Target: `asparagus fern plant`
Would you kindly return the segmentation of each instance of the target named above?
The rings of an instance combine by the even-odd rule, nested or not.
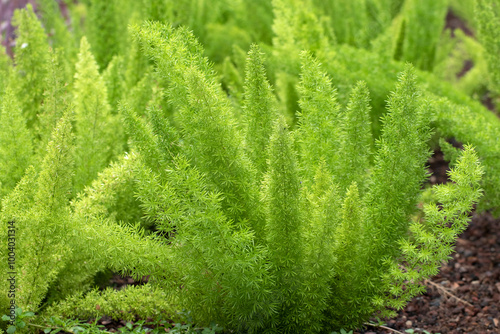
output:
[[[455,46],[442,31],[447,1],[364,0],[327,2],[314,0],[234,1],[216,0],[209,6],[203,0],[167,1],[67,1],[71,30],[52,1],[40,0],[37,7],[42,16],[41,23],[31,6],[16,12],[17,42],[13,61],[0,52],[0,239],[0,309],[8,314],[12,300],[25,311],[37,312],[38,322],[51,315],[87,317],[94,314],[155,316],[187,309],[201,326],[215,322],[230,330],[253,333],[314,333],[358,328],[372,317],[390,316],[423,290],[422,281],[434,275],[452,251],[455,239],[467,226],[468,215],[477,202],[480,209],[499,209],[498,119],[467,94],[483,89],[478,79],[490,68],[489,87],[496,93],[496,25],[486,22],[496,15],[496,2],[480,0],[477,7],[478,28],[485,48],[473,53],[479,64],[466,79],[453,79],[458,89],[439,79],[453,77],[457,68],[443,56]],[[426,164],[433,135],[441,137],[441,146],[452,158],[451,182],[425,190],[427,178]],[[139,277],[150,276],[146,287],[99,293],[93,290],[95,276],[110,270]],[[8,260],[14,254],[17,274],[12,298]],[[462,57],[479,44],[471,38],[461,36]],[[442,140],[453,136],[465,144],[460,153]],[[249,10],[264,14],[256,19],[243,14]],[[451,73],[437,73],[450,66]],[[429,5],[433,10],[419,15]]]

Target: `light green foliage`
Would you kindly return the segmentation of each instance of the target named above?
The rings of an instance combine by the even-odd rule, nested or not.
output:
[[[304,215],[303,219],[310,222],[302,232],[304,255],[304,269],[301,274],[302,284],[299,290],[299,295],[302,300],[300,320],[304,328],[310,328],[314,331],[320,331],[322,325],[329,316],[325,311],[331,303],[332,289],[330,285],[335,273],[339,271],[335,269],[336,258],[330,255],[334,252],[333,246],[337,238],[335,230],[341,219],[339,210],[341,206],[339,192],[332,179],[331,174],[327,171],[324,163],[320,162],[317,168],[312,189],[305,193],[305,198],[302,202]]]
[[[185,308],[190,324],[176,326],[171,332],[208,326],[214,321],[228,331],[255,333],[317,333],[357,329],[373,316],[389,315],[423,290],[421,282],[434,274],[453,249],[454,239],[466,227],[467,216],[480,196],[479,181],[486,195],[477,207],[498,213],[500,177],[498,146],[500,120],[474,100],[484,94],[483,76],[494,63],[493,49],[457,32],[455,39],[442,31],[448,1],[384,0],[249,0],[111,1],[97,0],[67,1],[70,21],[65,22],[54,1],[40,0],[41,25],[31,8],[16,12],[18,31],[14,67],[5,55],[0,56],[0,169],[2,205],[0,239],[8,242],[9,224],[16,224],[16,264],[18,273],[16,302],[26,310],[39,313],[38,322],[51,315],[90,317],[106,314],[118,318],[173,316]],[[432,126],[453,169],[450,183],[423,191]],[[149,276],[147,286],[97,292],[94,280],[104,272],[117,272],[137,278]],[[477,10],[483,42],[495,44],[496,27],[486,21],[495,16],[496,4],[483,0]],[[0,309],[8,310],[8,262],[0,260]],[[454,78],[469,58],[475,67],[462,78]],[[451,137],[464,144],[463,153],[446,142]],[[68,320],[46,320],[70,328]],[[0,247],[2,260],[7,256],[8,247]]]
[[[500,172],[498,168],[498,152],[496,140],[500,131],[500,122],[497,116],[459,90],[455,89],[448,83],[437,79],[434,75],[417,70],[421,85],[427,97],[434,105],[432,113],[433,125],[441,136],[448,138],[454,137],[459,142],[473,144],[485,167],[485,175],[481,184],[485,194],[477,207],[481,210],[491,210],[498,212],[500,205],[500,195],[496,190],[500,184]],[[386,98],[397,79],[396,73],[404,68],[404,63],[389,62],[383,57],[371,52],[346,46],[342,46],[335,51],[322,56],[322,61],[333,83],[338,89],[338,99],[343,103],[347,103],[349,97],[346,93],[351,86],[355,85],[359,78],[363,78],[370,92],[372,111],[372,128],[375,139],[379,136],[380,130],[379,118],[385,111]]]
[[[49,54],[49,47],[47,37],[31,6],[30,4],[24,9],[20,10],[16,10],[13,20],[13,25],[17,27],[17,36],[15,51],[15,81],[17,84],[16,92],[29,128],[33,127],[42,102],[44,90],[47,88],[45,79],[48,70]]]
[[[322,329],[349,328],[361,325],[373,312],[384,311],[390,297],[382,283],[389,264],[384,261],[400,256],[397,241],[407,236],[408,228],[426,173],[424,166],[429,154],[426,144],[430,137],[428,108],[418,89],[414,69],[408,65],[389,101],[389,112],[382,122],[384,126],[372,166],[370,153],[368,89],[361,83],[354,89],[351,102],[342,118],[346,122],[331,122],[332,133],[338,134],[338,151],[348,147],[347,141],[353,140],[366,149],[356,173],[366,194],[359,193],[357,185],[352,185],[345,196],[342,219],[338,220],[339,197],[325,162],[308,184],[301,186],[301,174],[311,175],[310,170],[316,170],[318,162],[305,163],[295,151],[294,137],[301,140],[308,123],[300,119],[297,130],[291,133],[282,116],[278,116],[269,145],[269,162],[261,193],[266,224],[263,230],[250,225],[249,235],[246,227],[228,222],[226,212],[241,218],[246,212],[226,211],[223,198],[239,184],[213,182],[209,172],[216,166],[213,161],[222,156],[217,149],[210,161],[192,154],[190,145],[213,147],[223,141],[227,151],[233,143],[220,135],[225,131],[233,131],[233,137],[237,136],[235,121],[192,140],[196,130],[193,120],[203,115],[216,124],[222,120],[212,113],[215,108],[230,121],[233,117],[218,89],[214,88],[212,76],[197,44],[189,43],[192,53],[187,53],[180,45],[191,38],[182,30],[174,31],[167,26],[147,24],[135,30],[147,53],[154,57],[158,73],[163,75],[171,98],[177,106],[174,116],[182,130],[181,156],[169,161],[158,160],[154,166],[169,166],[161,168],[143,167],[139,181],[139,198],[145,210],[172,242],[172,260],[182,253],[185,274],[181,274],[180,264],[174,266],[182,286],[191,286],[185,291],[177,291],[184,305],[189,305],[202,323],[210,319],[223,319],[241,328],[258,330],[264,325],[279,332],[318,331]],[[327,75],[320,71],[318,61],[306,54],[312,70],[305,66],[301,87],[305,109],[315,107],[316,119],[322,116],[320,106],[331,106],[333,88]],[[268,250],[263,253],[251,247],[247,250],[259,254],[251,269],[239,270],[238,281],[231,281],[234,263],[226,257],[234,242],[243,244],[254,238]],[[145,122],[136,117],[130,128],[132,139],[145,144],[137,145],[144,160],[158,147],[157,133]],[[212,294],[212,291],[231,291],[233,283],[250,282],[258,277],[259,281],[249,293],[260,297],[253,299],[253,311],[249,313],[248,302],[233,294]],[[226,158],[226,165],[238,164],[241,156],[234,154]],[[189,244],[199,259],[190,258],[184,247]],[[261,303],[271,298],[276,304],[264,310]],[[185,75],[196,74],[198,86]],[[189,164],[183,155],[192,156],[193,165]],[[232,322],[238,317],[244,317],[245,322]],[[206,105],[200,105],[194,98],[203,99]],[[320,235],[335,242],[321,241]],[[237,253],[232,258],[248,258]],[[214,249],[213,240],[221,240]],[[265,258],[270,267],[262,267]],[[206,171],[204,178],[197,169]],[[337,266],[345,270],[332,271]],[[468,197],[470,204],[477,199]],[[212,278],[218,282],[214,289]],[[227,302],[234,306],[226,309]],[[203,254],[213,254],[209,259]],[[363,175],[370,169],[372,174]]]
[[[246,144],[249,150],[248,154],[250,158],[255,164],[260,174],[265,172],[267,168],[267,156],[266,152],[272,130],[272,122],[277,118],[277,103],[270,86],[266,78],[265,69],[263,65],[262,54],[259,47],[254,44],[249,51],[246,68],[245,87],[245,97],[243,105],[247,123],[246,126]]]
[[[71,250],[64,241],[70,230],[68,224],[69,211],[68,206],[68,198],[71,190],[72,158],[72,143],[71,124],[67,114],[58,123],[52,135],[52,140],[48,143],[47,154],[42,163],[40,172],[37,174],[31,167],[12,193],[3,200],[1,218],[4,225],[11,221],[16,227],[16,264],[18,275],[16,281],[17,286],[16,305],[27,310],[36,310],[53,282]]]
[[[120,106],[121,112],[124,117],[124,123],[127,129],[127,131],[131,136],[132,145],[141,152],[143,153],[143,160],[148,167],[160,172],[165,163],[172,158],[164,152],[160,146],[160,139],[161,137],[154,133],[154,131],[151,125],[147,123],[126,105]]]
[[[161,239],[144,235],[144,230],[139,227],[116,223],[115,218],[121,213],[111,211],[119,205],[120,194],[126,192],[134,176],[133,172],[136,161],[135,155],[127,155],[118,162],[106,168],[92,184],[82,192],[72,204],[71,223],[73,227],[68,238],[71,242],[72,252],[71,257],[64,269],[60,273],[55,292],[61,297],[71,293],[80,293],[87,290],[91,285],[93,276],[98,272],[107,268],[124,272],[134,268],[133,274],[139,278],[146,275],[165,274],[161,268],[166,268],[161,264],[169,259],[169,250],[161,247]],[[122,242],[127,239],[126,245]],[[101,251],[106,248],[106,252]]]
[[[74,179],[74,188],[76,192],[80,191],[96,177],[98,172],[104,168],[120,149],[121,139],[122,134],[118,126],[119,119],[112,114],[107,99],[107,91],[104,80],[100,75],[95,61],[85,38],[82,38],[80,51],[76,68],[74,90],[75,118],[76,122],[75,159],[76,171]]]
[[[235,120],[229,103],[219,85],[215,83],[212,69],[206,58],[201,57],[202,48],[191,34],[183,28],[173,31],[170,27],[152,23],[140,28],[136,28],[135,31],[144,48],[144,52],[155,61],[159,75],[173,86],[169,98],[179,110],[174,116],[181,129],[185,141],[186,153],[200,170],[206,174],[208,179],[224,193],[223,206],[229,217],[242,226],[249,223],[257,230],[262,229],[258,225],[262,225],[256,186],[253,182],[255,171],[241,147],[244,135],[235,126]]]
[[[11,89],[7,88],[1,100],[0,113],[0,198],[4,197],[8,192],[12,190],[24,174],[25,170],[30,163],[33,155],[32,139],[31,135],[26,126],[26,120],[23,115],[16,97]]]
[[[148,106],[151,105],[153,99],[155,99],[155,106],[160,108],[163,101],[164,93],[162,89],[156,90],[157,86],[155,86],[155,79],[154,75],[148,73],[130,89],[130,94],[122,100],[122,103],[127,103],[131,109],[135,110],[139,115],[143,116]]]
[[[404,267],[396,263],[391,263],[391,269],[387,273],[385,279],[389,291],[394,295],[395,299],[389,300],[388,304],[393,308],[400,309],[412,298],[421,293],[425,288],[421,285],[415,283],[437,274],[437,264],[449,259],[456,239],[467,227],[468,213],[471,209],[471,203],[476,202],[482,194],[479,184],[483,172],[476,155],[471,146],[466,146],[455,167],[449,173],[450,179],[454,182],[437,186],[433,188],[435,203],[425,203],[424,208],[425,217],[423,221],[413,221],[409,227],[413,237],[410,241],[404,238],[398,241],[406,263]]]
[[[498,153],[498,141],[495,134],[500,133],[500,123],[496,115],[486,110],[481,106],[473,102],[467,106],[461,106],[444,98],[439,99],[435,98],[431,106],[436,114],[435,118],[439,121],[435,121],[437,131],[445,138],[454,138],[459,141],[465,143],[474,143],[476,149],[484,167],[484,175],[481,185],[484,190],[485,195],[479,203],[477,208],[479,211],[490,210],[496,215],[500,214],[500,195],[496,189],[500,183],[500,172],[498,168],[500,161]],[[469,119],[471,114],[475,115],[473,119]]]
[[[488,0],[478,0],[476,7],[476,19],[479,32],[479,38],[486,51],[486,55],[488,62],[488,72],[490,88],[493,91],[498,95],[500,92],[500,60],[499,56],[500,50],[500,41],[498,35],[500,28],[499,17],[500,19],[500,10],[498,1]]]
[[[343,175],[337,181],[342,190],[346,189],[353,182],[359,182],[361,189],[358,189],[363,193],[367,172],[366,168],[371,160],[372,146],[372,140],[370,116],[370,100],[368,88],[364,82],[358,82],[351,92],[350,99],[345,112],[344,118],[342,120],[341,155],[339,166],[339,171],[337,175]]]
[[[273,134],[270,140],[268,172],[265,177],[264,185],[263,200],[266,204],[267,219],[266,224],[266,239],[270,254],[269,259],[273,265],[272,270],[276,279],[276,285],[280,288],[276,297],[281,305],[280,316],[280,332],[292,332],[294,328],[301,325],[296,317],[300,307],[299,298],[297,294],[300,286],[300,272],[303,259],[303,250],[301,244],[300,228],[302,221],[300,209],[300,182],[296,157],[293,151],[293,143],[285,122],[281,116],[274,126]]]
[[[346,190],[352,181],[360,181],[365,177],[371,150],[371,134],[369,114],[369,94],[365,84],[359,83],[353,91],[345,112],[341,112],[341,108],[337,100],[337,92],[332,86],[331,79],[322,71],[321,66],[309,53],[302,53],[303,61],[301,79],[298,89],[301,96],[299,103],[302,111],[298,112],[299,136],[301,159],[305,170],[310,172],[305,177],[312,181],[313,171],[306,166],[314,165],[319,157],[325,160],[328,170],[337,178],[336,182],[342,191]]]
[[[335,230],[334,250],[333,251],[337,256],[337,260],[334,265],[335,277],[331,294],[328,300],[328,304],[337,306],[328,310],[327,316],[333,324],[333,328],[340,328],[351,322],[359,321],[359,318],[366,317],[367,309],[367,305],[363,291],[365,285],[364,278],[363,262],[365,259],[365,251],[364,246],[367,245],[367,240],[362,240],[366,233],[366,209],[361,201],[357,183],[353,182],[348,189],[341,207],[340,218]]]
[[[38,159],[41,161],[45,155],[47,145],[50,139],[50,136],[57,122],[62,116],[69,106],[69,97],[67,84],[63,79],[64,69],[60,61],[61,54],[56,52],[50,51],[50,61],[48,65],[48,71],[45,84],[47,88],[44,93],[44,101],[38,117],[38,123],[36,129],[36,135],[38,142]]]
[[[298,113],[298,121],[300,134],[299,137],[301,160],[304,165],[304,169],[309,171],[308,179],[311,180],[314,175],[315,171],[308,167],[315,164],[318,158],[325,160],[328,169],[331,173],[337,170],[338,154],[341,140],[340,138],[339,127],[342,117],[340,113],[340,108],[336,100],[336,91],[332,86],[330,78],[323,72],[318,61],[305,51],[302,55],[302,67],[301,80],[298,90],[301,96],[299,103],[302,111]]]
[[[69,317],[76,313],[81,318],[92,318],[107,315],[114,319],[135,320],[136,316],[144,319],[151,318],[156,318],[162,314],[176,312],[170,306],[166,293],[157,287],[148,284],[140,286],[130,286],[120,290],[107,289],[101,292],[94,290],[87,293],[83,298],[79,295],[75,295],[60,303],[46,309],[44,313],[45,317],[50,316],[54,316]]]
[[[171,144],[177,136],[166,124],[158,131],[159,116],[156,109],[150,111],[151,123],[144,123],[128,110],[125,114],[129,115],[127,122],[131,137],[146,163],[139,168],[138,197],[142,204],[148,218],[156,223],[158,230],[171,238],[175,235],[175,243],[177,247],[169,248],[171,252],[171,268],[176,271],[175,277],[179,277],[179,282],[163,282],[178,295],[180,306],[188,305],[201,319],[228,321],[236,326],[260,326],[264,322],[255,315],[262,308],[266,310],[273,307],[268,289],[270,282],[266,283],[266,278],[262,277],[266,267],[263,256],[264,249],[251,245],[252,233],[232,231],[234,223],[226,218],[221,209],[221,199],[219,195],[208,191],[204,177],[181,156],[175,158],[175,145]],[[263,285],[257,284],[249,290],[248,284],[259,280]],[[149,158],[155,152],[161,159],[152,160]],[[221,305],[231,311],[220,312]],[[189,289],[178,288],[189,285]],[[194,250],[196,257],[190,256]],[[155,173],[148,166],[152,167]]]
[[[160,179],[147,169],[143,169],[140,176],[139,198],[144,204],[146,214],[158,221],[159,227],[164,232],[175,230],[173,244],[169,248],[172,253],[170,265],[177,278],[173,281],[165,280],[160,284],[169,286],[170,292],[176,294],[182,307],[188,306],[202,322],[217,321],[227,321],[236,327],[260,327],[269,316],[275,306],[270,295],[271,280],[265,275],[269,266],[265,264],[264,249],[253,245],[252,233],[248,231],[238,231],[233,229],[234,223],[221,212],[220,195],[206,190],[205,181],[201,174],[184,160],[180,158],[173,161],[172,170],[168,173],[165,184],[160,183]]]
[[[419,190],[425,180],[427,171],[425,165],[430,153],[425,143],[430,139],[429,117],[426,113],[425,101],[421,100],[419,91],[416,85],[416,79],[414,69],[408,65],[400,78],[396,90],[391,95],[388,102],[389,113],[385,115],[382,122],[384,126],[381,137],[376,144],[377,148],[373,170],[370,175],[372,185],[367,194],[368,213],[370,224],[367,232],[375,242],[372,254],[373,259],[381,259],[380,251],[390,254],[396,251],[394,241],[405,235],[408,225],[407,217],[415,210],[415,205]],[[397,188],[397,194],[393,190]],[[391,211],[391,215],[386,214]]]
[[[405,25],[403,55],[402,59],[413,63],[418,68],[425,70],[432,70],[435,62],[436,52],[445,21],[444,19],[447,11],[448,4],[448,0],[407,0],[402,10],[403,21]]]

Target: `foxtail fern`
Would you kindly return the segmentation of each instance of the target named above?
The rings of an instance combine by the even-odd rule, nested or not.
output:
[[[169,132],[161,133],[151,120],[138,118],[132,110],[127,111],[128,129],[144,164],[139,167],[139,198],[148,216],[155,221],[168,238],[172,257],[171,280],[164,288],[178,295],[180,304],[194,311],[201,323],[216,319],[233,328],[257,331],[267,328],[277,332],[318,332],[325,329],[356,328],[373,315],[390,313],[389,307],[402,307],[395,301],[402,300],[394,281],[388,284],[386,274],[400,258],[403,242],[412,240],[409,233],[422,185],[426,178],[425,164],[430,154],[427,145],[430,135],[428,104],[421,96],[413,66],[407,65],[389,99],[387,115],[383,119],[382,135],[375,145],[376,153],[371,153],[368,91],[363,82],[355,86],[345,113],[332,96],[334,91],[329,79],[313,56],[304,53],[302,82],[300,86],[302,113],[296,130],[290,130],[283,116],[276,115],[268,145],[266,132],[255,133],[267,148],[268,163],[261,188],[257,188],[254,165],[259,163],[246,155],[249,151],[233,117],[231,106],[216,84],[210,65],[201,55],[201,49],[194,39],[182,29],[177,30],[157,24],[147,24],[134,30],[146,53],[152,58],[175,107],[174,118],[181,130],[177,156],[161,153],[160,143],[171,142]],[[471,181],[467,190],[457,187],[456,196],[464,196],[456,208],[459,215],[464,216],[479,197],[480,169],[456,167],[456,180],[469,176]],[[345,181],[340,173],[360,146],[365,150],[355,170]],[[247,83],[258,75],[263,98],[270,91],[259,67],[247,70]],[[452,251],[448,243],[443,249],[422,250],[422,256],[437,260],[445,250]],[[411,283],[420,292],[419,283],[432,272],[426,271]],[[327,127],[325,136],[312,136],[314,129]],[[463,159],[479,164],[468,148]],[[259,113],[248,113],[245,122],[254,122]],[[257,217],[263,217],[265,225],[254,224]],[[308,148],[319,149],[314,160]],[[257,189],[261,201],[252,199]],[[240,294],[241,284],[245,285],[246,295]],[[326,115],[319,112],[326,107],[331,109]],[[254,48],[250,53],[250,62],[255,55]],[[249,207],[259,214],[249,214]],[[245,148],[236,154],[235,147]]]
[[[10,254],[11,226],[16,226],[16,305],[38,313],[38,321],[51,312],[64,316],[108,315],[132,319],[133,315],[152,316],[188,309],[201,327],[215,321],[227,330],[252,333],[317,333],[358,328],[372,317],[390,316],[423,290],[422,281],[436,274],[442,261],[447,259],[484,187],[485,195],[477,209],[500,209],[498,137],[500,122],[474,99],[486,88],[481,79],[489,65],[490,90],[497,92],[497,2],[480,0],[477,9],[480,43],[457,32],[458,40],[442,33],[448,1],[385,0],[325,1],[311,0],[121,1],[85,0],[66,3],[70,20],[64,20],[55,1],[39,0],[37,9],[40,21],[30,6],[16,12],[13,22],[18,29],[13,62],[0,51],[0,254],[3,260]],[[424,190],[427,179],[426,163],[430,155],[431,126],[451,166],[449,183]],[[118,292],[92,290],[95,277],[105,272],[118,272],[138,279],[148,275],[148,284]],[[7,260],[0,261],[0,308],[5,311],[10,307]],[[455,77],[470,54],[476,67],[462,78]],[[446,140],[452,137],[465,144],[463,150],[454,149]],[[170,21],[172,25],[155,22],[140,23],[145,19]]]

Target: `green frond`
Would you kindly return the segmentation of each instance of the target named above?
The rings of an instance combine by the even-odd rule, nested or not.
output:
[[[3,201],[2,221],[14,223],[16,230],[16,265],[17,272],[24,274],[17,276],[16,283],[17,291],[15,304],[25,310],[36,311],[59,272],[64,265],[71,250],[65,241],[69,231],[68,222],[69,215],[68,202],[71,187],[73,138],[69,116],[65,115],[58,123],[53,133],[47,149],[47,154],[42,163],[40,172],[37,176],[31,168],[12,193]]]
[[[368,232],[376,241],[376,247],[391,255],[395,252],[394,241],[404,235],[409,223],[408,217],[416,208],[417,195],[426,177],[425,165],[430,154],[426,143],[430,139],[429,119],[425,109],[425,103],[421,98],[419,89],[417,88],[415,71],[411,65],[407,65],[405,71],[401,74],[395,91],[391,95],[388,102],[388,113],[383,119],[384,126],[381,137],[377,144],[377,151],[375,155],[375,163],[370,176],[370,182],[371,186],[367,194],[367,204],[369,212],[370,227]],[[382,255],[377,253],[376,257]]]
[[[74,89],[75,119],[75,130],[76,134],[75,147],[75,155],[76,172],[74,178],[74,193],[80,191],[96,177],[98,172],[102,170],[116,154],[120,152],[123,135],[120,129],[118,116],[112,114],[107,98],[107,91],[104,80],[99,73],[96,62],[90,50],[90,46],[84,36],[81,42],[80,52],[76,66]]]
[[[303,204],[307,217],[305,226],[303,226],[304,262],[300,292],[301,304],[300,321],[306,332],[319,332],[330,315],[326,312],[332,304],[331,302],[334,292],[331,284],[336,272],[335,265],[337,260],[334,247],[335,241],[339,236],[334,232],[341,220],[340,210],[341,202],[337,187],[333,182],[333,178],[326,168],[326,164],[322,160],[317,169],[314,178],[314,183]]]
[[[98,272],[107,269],[130,274],[138,278],[148,275],[155,277],[166,276],[170,254],[169,250],[164,245],[164,241],[157,237],[144,235],[144,231],[141,227],[117,223],[115,219],[116,215],[112,210],[118,206],[121,195],[130,188],[130,183],[134,181],[137,159],[136,154],[130,154],[123,157],[100,173],[98,178],[92,182],[91,186],[85,188],[72,203],[72,213],[70,220],[72,228],[68,235],[73,251],[70,259],[60,274],[57,283],[57,291],[60,298],[69,294],[85,292],[91,285],[93,276]],[[101,251],[106,248],[106,252]]]
[[[43,94],[46,88],[46,79],[48,68],[49,58],[49,46],[46,34],[41,25],[30,4],[26,8],[21,10],[16,10],[13,19],[13,24],[17,29],[17,35],[14,61],[16,65],[15,72],[16,92],[29,128],[32,128],[36,122],[36,117],[39,112],[43,98]]]
[[[269,267],[266,263],[265,249],[253,245],[254,234],[249,231],[238,231],[234,229],[234,223],[226,217],[221,209],[221,198],[219,194],[208,191],[204,177],[182,157],[177,157],[174,161],[165,183],[152,171],[145,166],[141,168],[138,176],[139,182],[138,197],[142,204],[147,215],[157,223],[159,229],[168,237],[172,252],[171,265],[176,274],[173,281],[165,283],[174,288],[180,304],[184,307],[189,307],[201,323],[226,320],[236,327],[247,328],[260,328],[272,313],[275,307],[270,290],[272,282],[268,276]]]
[[[62,54],[57,52],[51,51],[50,54],[50,61],[48,64],[48,71],[45,84],[47,88],[44,93],[44,99],[42,107],[38,115],[38,123],[35,131],[37,138],[38,150],[37,154],[40,161],[45,155],[45,150],[50,139],[51,134],[55,127],[58,121],[68,109],[70,104],[70,95],[68,89],[67,82],[65,82],[63,64],[61,64],[61,60]]]
[[[170,98],[177,109],[174,118],[181,129],[187,155],[201,171],[205,173],[212,184],[220,191],[224,193],[223,206],[229,217],[242,226],[252,226],[258,236],[262,236],[262,219],[260,206],[257,197],[257,188],[255,184],[255,169],[243,151],[243,135],[238,129],[228,100],[215,80],[214,73],[206,58],[202,58],[202,49],[192,34],[183,29],[173,31],[170,27],[154,23],[149,23],[141,28],[135,28],[136,37],[141,43],[146,54],[154,60],[159,74],[171,86]]]
[[[435,203],[425,203],[424,208],[425,217],[423,221],[415,221],[409,226],[413,236],[413,241],[400,240],[401,249],[407,263],[405,267],[393,262],[391,269],[385,276],[385,282],[394,299],[387,299],[388,306],[398,309],[402,308],[410,299],[424,291],[423,281],[437,273],[436,269],[442,262],[447,260],[453,251],[455,239],[466,229],[469,220],[468,213],[483,194],[480,185],[483,169],[472,146],[467,144],[459,157],[456,166],[448,173],[452,182],[431,188],[435,195]]]
[[[272,130],[272,125],[278,114],[277,107],[277,102],[270,85],[266,77],[265,69],[263,63],[263,55],[260,49],[257,45],[252,45],[248,55],[246,66],[245,89],[245,98],[243,104],[243,108],[245,113],[246,131],[246,146],[248,150],[248,155],[255,165],[260,174],[266,173],[267,165],[268,156],[264,153],[266,152]]]
[[[304,170],[310,172],[306,175],[306,180],[311,181],[314,175],[314,168],[309,168],[316,165],[318,159],[324,159],[328,170],[332,175],[337,176],[339,150],[341,143],[343,116],[340,112],[340,107],[337,102],[336,95],[336,91],[332,86],[331,80],[327,74],[322,70],[321,65],[308,51],[301,54],[302,60],[302,70],[300,83],[298,89],[300,96],[299,104],[302,111],[298,113],[298,117],[300,157],[301,166],[304,166]]]
[[[341,207],[341,216],[335,230],[334,253],[337,257],[334,265],[335,277],[331,282],[332,286],[332,291],[328,301],[329,306],[325,322],[334,328],[346,328],[358,326],[367,316],[372,311],[367,302],[366,287],[364,261],[366,261],[366,246],[370,243],[366,239],[366,208],[363,204],[358,189],[357,183],[354,181],[348,188]]]
[[[344,130],[341,133],[340,156],[338,164],[338,173],[339,177],[337,182],[341,190],[347,189],[352,182],[357,182],[359,191],[362,197],[366,188],[366,181],[371,160],[373,139],[372,138],[370,116],[370,100],[368,88],[364,82],[358,82],[351,92],[350,99],[348,104],[340,128]]]
[[[23,176],[27,167],[29,166],[33,158],[33,147],[31,134],[27,128],[26,120],[23,114],[16,96],[8,86],[1,99],[0,112],[0,198],[2,198],[11,191]]]
[[[283,332],[290,332],[296,326],[300,326],[297,319],[293,320],[300,306],[297,295],[300,288],[300,278],[301,264],[303,260],[303,248],[301,244],[301,233],[302,218],[300,210],[300,184],[299,173],[291,135],[282,115],[275,124],[269,147],[269,160],[268,171],[265,177],[263,195],[263,200],[266,206],[266,237],[269,253],[269,258],[279,291],[276,291],[276,299],[281,303],[280,318]]]
[[[499,56],[500,50],[500,40],[497,33],[500,31],[500,24],[499,20],[500,16],[500,9],[497,1],[487,0],[478,0],[476,3],[475,14],[478,28],[479,38],[486,51],[486,55],[488,62],[488,74],[490,87],[496,94],[500,94],[500,60]]]

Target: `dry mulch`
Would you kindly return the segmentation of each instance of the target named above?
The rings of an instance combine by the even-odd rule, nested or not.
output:
[[[458,239],[455,253],[450,261],[442,267],[440,274],[427,283],[428,289],[427,293],[414,299],[396,318],[387,322],[387,326],[403,332],[407,329],[414,329],[416,333],[426,330],[431,333],[453,334],[464,333],[472,334],[493,333],[500,333],[500,237],[499,233],[500,219],[495,219],[488,213],[482,214],[473,214],[472,221],[469,227]],[[373,334],[395,333],[391,331],[378,329],[358,333]]]
[[[412,300],[406,308],[400,312],[397,318],[387,322],[387,326],[403,332],[407,329],[414,329],[416,333],[426,330],[431,333],[452,334],[465,333],[469,334],[500,333],[500,236],[499,231],[500,219],[495,219],[488,213],[473,214],[470,226],[458,239],[455,253],[450,261],[442,267],[441,272],[427,284],[428,288],[427,293]],[[379,334],[394,333],[386,330],[371,330],[363,333]]]

